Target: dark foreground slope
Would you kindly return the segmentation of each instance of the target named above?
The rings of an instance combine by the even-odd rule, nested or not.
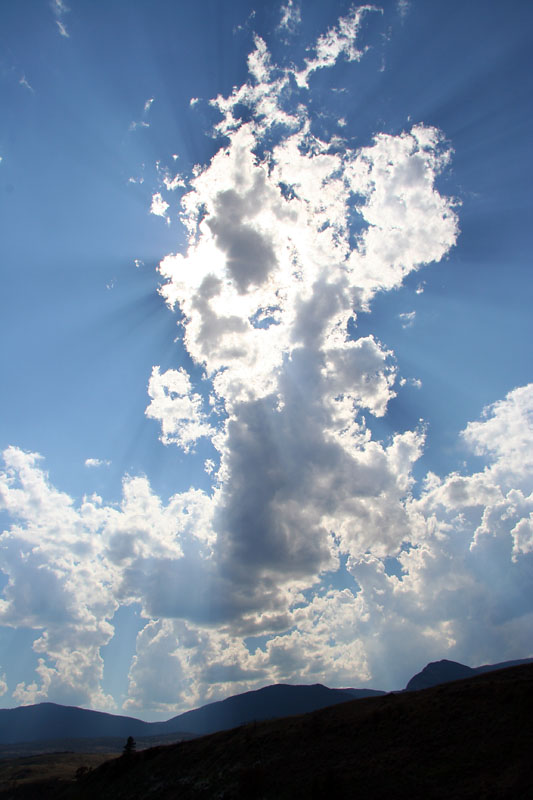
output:
[[[176,745],[156,748],[104,764],[76,783],[37,788],[34,795],[11,793],[10,798],[34,797],[68,800],[143,800],[148,797],[158,800],[194,800],[202,798],[282,800],[296,798],[362,798],[372,800],[390,798],[465,800],[530,799],[533,795],[533,665],[523,665],[424,690],[350,702],[297,717],[245,726]]]

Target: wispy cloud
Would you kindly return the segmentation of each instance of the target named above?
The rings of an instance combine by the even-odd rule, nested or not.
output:
[[[65,38],[70,38],[70,35],[68,31],[64,22],[64,15],[68,13],[71,10],[60,0],[52,0],[51,5],[54,14],[56,18],[56,24],[58,28],[60,35]]]
[[[129,130],[133,131],[139,128],[150,128],[150,123],[146,119],[154,102],[155,98],[151,97],[146,100],[144,104],[142,114],[142,118],[136,121],[132,121],[129,126]]]
[[[70,38],[70,34],[68,32],[64,23],[60,20],[56,20],[56,23],[58,27],[60,35],[66,38]]]
[[[84,463],[86,467],[93,468],[98,468],[104,466],[110,466],[111,462],[108,460],[104,460],[96,458],[87,458]]]
[[[22,75],[22,76],[19,81],[19,84],[33,93],[34,93],[34,89],[33,88],[27,80],[25,75]]]
[[[399,15],[403,20],[407,16],[411,9],[411,4],[410,0],[397,0],[397,7]]]
[[[129,130],[132,131],[136,130],[138,128],[148,128],[150,127],[149,123],[143,120],[139,120],[141,121],[132,121],[129,126]]]
[[[293,34],[301,23],[301,13],[299,5],[295,0],[288,0],[287,5],[282,5],[280,10],[281,14],[281,18],[278,28],[279,29]]]
[[[410,312],[404,312],[399,314],[398,316],[401,322],[403,328],[412,327],[414,323],[416,315],[415,310]]]
[[[314,48],[315,56],[307,61],[304,69],[295,74],[298,84],[302,87],[306,86],[310,75],[317,70],[333,66],[340,57],[344,56],[347,61],[359,61],[366,51],[365,47],[360,47],[357,41],[362,21],[367,13],[383,13],[381,8],[369,5],[351,9],[347,15],[339,19],[337,25],[318,38]]]

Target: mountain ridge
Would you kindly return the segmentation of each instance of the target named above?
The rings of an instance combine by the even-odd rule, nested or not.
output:
[[[361,699],[388,694],[381,690],[345,688],[341,689],[330,688],[321,684],[274,684],[216,701],[159,722],[147,722],[133,717],[118,715],[49,702],[0,710],[0,745],[8,745],[64,739],[126,738],[132,736],[140,739],[173,734],[184,737],[203,735],[233,728],[247,723],[311,712],[356,699]],[[445,659],[428,664],[408,682],[405,691],[409,692],[512,666],[533,662],[531,658],[472,667]]]
[[[521,659],[502,662],[494,664],[487,664],[477,667],[469,667],[459,662],[444,659],[434,662],[430,662],[418,673],[410,679],[405,688],[405,691],[415,691],[470,677],[488,672],[504,669],[508,667],[517,666],[533,662],[532,658]]]
[[[9,800],[39,797],[54,800],[143,800],[149,797],[155,800],[205,800],[224,797],[228,800],[291,800],[297,797],[343,800],[363,796],[368,800],[449,800],[504,800],[530,797],[533,778],[530,726],[533,683],[533,663],[481,673],[465,679],[411,693],[399,692],[339,704],[307,714],[245,725],[178,744],[153,748],[108,761],[79,779],[43,781],[19,789],[8,784],[0,796]]]

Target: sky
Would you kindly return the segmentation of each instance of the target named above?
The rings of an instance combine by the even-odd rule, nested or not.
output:
[[[525,1],[393,0],[359,7],[348,2],[112,0],[4,0],[0,5],[1,398],[0,438],[0,703],[5,707],[48,701],[161,720],[204,703],[276,682],[399,689],[429,661],[447,658],[473,666],[533,655],[533,421],[531,233],[531,4]]]

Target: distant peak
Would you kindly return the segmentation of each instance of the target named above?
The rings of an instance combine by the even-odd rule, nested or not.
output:
[[[406,687],[406,691],[411,691],[426,688],[451,681],[458,680],[468,677],[475,673],[475,670],[463,664],[445,659],[428,663],[424,668],[409,681]]]

